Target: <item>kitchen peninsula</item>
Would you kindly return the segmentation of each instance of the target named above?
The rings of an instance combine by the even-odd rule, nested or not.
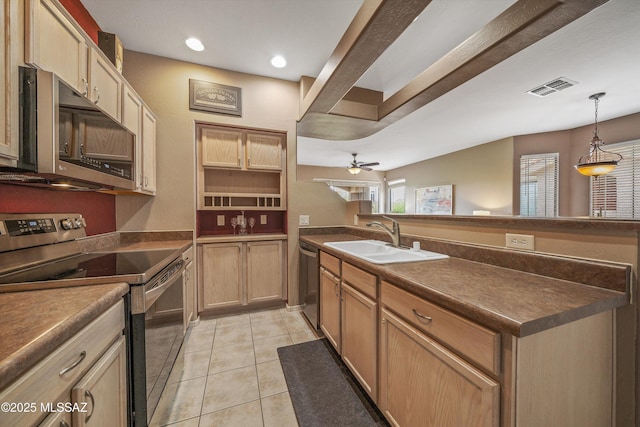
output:
[[[337,334],[339,343],[341,333],[351,341],[376,343],[379,377],[365,378],[352,361],[363,360],[342,348],[342,357],[366,389],[379,390],[371,395],[387,418],[403,424],[416,423],[415,417],[436,416],[461,416],[457,410],[449,414],[447,399],[457,400],[455,393],[442,398],[433,414],[417,400],[430,399],[429,393],[414,397],[413,393],[426,393],[424,388],[413,390],[411,378],[402,375],[422,375],[422,365],[416,365],[408,372],[398,365],[408,351],[428,366],[434,364],[433,355],[452,370],[446,377],[474,385],[455,389],[462,393],[471,393],[468,397],[479,406],[469,413],[486,420],[483,425],[614,425],[615,409],[610,405],[616,385],[616,344],[614,328],[617,310],[629,305],[633,283],[631,265],[565,257],[458,242],[403,233],[402,244],[408,246],[417,240],[424,249],[451,255],[448,259],[399,264],[376,265],[327,246],[326,242],[365,239],[389,240],[386,235],[358,227],[301,228],[300,239],[321,250],[321,270],[326,267],[342,286],[342,317],[361,313],[363,305],[352,301],[370,301],[376,321],[358,332],[348,330],[349,319]],[[440,223],[437,228],[474,224],[478,227],[501,224],[515,227],[519,218],[494,218],[452,217],[427,219],[409,215],[405,223]],[[366,276],[375,278],[373,292],[368,298],[351,272],[355,269]],[[567,220],[560,226],[579,229],[600,227],[595,221]],[[618,227],[631,231],[637,224],[621,222]],[[422,385],[434,380],[425,371]],[[400,383],[407,384],[408,390],[393,388]],[[380,216],[362,215],[367,221]],[[324,298],[322,272],[320,295]],[[417,407],[407,415],[406,406]],[[405,216],[396,215],[393,219],[402,220]]]

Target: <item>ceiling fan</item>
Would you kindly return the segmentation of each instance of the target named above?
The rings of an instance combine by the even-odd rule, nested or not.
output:
[[[352,163],[348,166],[348,170],[351,174],[355,175],[359,174],[361,170],[371,171],[373,169],[369,166],[375,166],[379,165],[379,162],[371,162],[367,163],[356,160],[357,153],[352,153],[353,159]]]

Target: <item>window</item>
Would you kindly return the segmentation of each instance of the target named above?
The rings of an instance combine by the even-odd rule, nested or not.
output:
[[[591,178],[591,216],[631,219],[640,218],[640,140],[605,146],[605,150],[620,153],[624,157],[613,172],[603,176]]]
[[[388,182],[389,206],[389,213],[405,213],[405,179],[399,179]]]
[[[525,216],[553,217],[558,215],[558,167],[559,153],[545,153],[547,154],[523,155],[520,159],[520,215]]]

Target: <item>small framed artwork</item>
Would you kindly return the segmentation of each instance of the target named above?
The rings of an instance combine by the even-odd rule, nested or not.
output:
[[[189,96],[189,109],[215,113],[242,116],[241,93],[241,88],[235,87],[204,81],[189,79],[189,85],[190,89]]]
[[[441,186],[435,186],[416,189],[415,209],[417,214],[438,215],[452,215],[453,193],[453,185],[443,185]]]

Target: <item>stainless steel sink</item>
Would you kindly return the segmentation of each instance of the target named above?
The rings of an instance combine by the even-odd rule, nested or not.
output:
[[[448,255],[422,250],[418,251],[402,248],[396,248],[385,242],[376,240],[357,240],[353,241],[327,242],[325,245],[340,251],[362,259],[375,264],[401,263],[434,260],[448,258]]]

